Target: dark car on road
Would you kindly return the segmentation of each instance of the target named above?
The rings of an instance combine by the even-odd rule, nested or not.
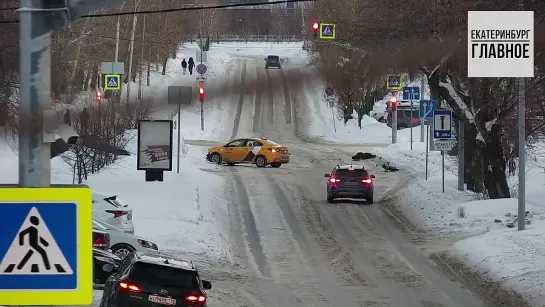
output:
[[[279,56],[274,55],[270,55],[265,59],[266,63],[265,68],[267,69],[270,67],[275,67],[281,69],[281,61],[279,57]]]
[[[93,248],[93,281],[96,287],[104,284],[109,276],[114,272],[118,271],[121,263],[122,259],[110,252],[95,248]]]
[[[332,203],[339,198],[353,198],[364,199],[371,204],[373,203],[374,185],[373,181],[374,175],[370,175],[364,167],[360,165],[337,165],[330,174],[324,174],[328,178],[327,187],[327,202]]]
[[[110,276],[106,282],[100,307],[126,307],[165,306],[192,307],[207,307],[207,295],[206,291],[212,288],[210,281],[202,280],[195,265],[192,261],[180,259],[165,255],[148,254],[137,252],[133,252],[124,259],[118,272]]]

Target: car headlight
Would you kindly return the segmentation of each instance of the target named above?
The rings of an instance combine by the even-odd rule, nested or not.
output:
[[[142,247],[151,249],[158,250],[158,246],[154,243],[152,242],[140,239],[137,239],[138,242]]]

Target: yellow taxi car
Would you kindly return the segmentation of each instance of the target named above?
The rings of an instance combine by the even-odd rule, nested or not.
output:
[[[265,138],[245,138],[233,140],[225,145],[210,148],[206,156],[206,160],[219,164],[224,163],[228,165],[234,165],[238,163],[242,163],[255,164],[259,167],[265,167],[268,165],[277,168],[284,164],[289,163],[290,154],[288,148],[284,146]]]

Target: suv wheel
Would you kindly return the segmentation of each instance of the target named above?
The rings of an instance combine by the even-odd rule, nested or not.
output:
[[[335,199],[334,197],[328,196],[327,198],[327,202],[330,203],[334,203]]]
[[[366,199],[367,203],[369,204],[373,204],[374,202],[374,198],[372,193],[371,195],[369,195]]]

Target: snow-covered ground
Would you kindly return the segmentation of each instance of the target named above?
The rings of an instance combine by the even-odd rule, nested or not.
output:
[[[434,234],[439,238],[455,233],[467,238],[454,244],[447,252],[475,270],[502,284],[505,288],[514,290],[520,293],[534,306],[545,306],[545,294],[542,286],[545,282],[545,262],[541,259],[545,253],[545,203],[543,202],[545,181],[545,144],[538,144],[531,149],[527,163],[526,186],[526,205],[528,225],[526,231],[517,231],[517,199],[485,200],[480,196],[468,191],[458,191],[457,186],[457,158],[445,155],[445,191],[442,193],[442,158],[440,152],[428,152],[428,177],[426,181],[426,144],[420,141],[420,127],[413,128],[413,146],[410,150],[410,129],[398,130],[398,142],[391,145],[391,128],[370,117],[364,117],[361,130],[358,128],[356,119],[349,120],[346,126],[341,119],[334,119],[325,97],[321,95],[316,97],[323,97],[314,113],[322,116],[315,117],[311,125],[315,135],[327,141],[347,143],[383,144],[387,146],[377,146],[374,153],[386,159],[402,169],[408,170],[414,174],[414,179],[396,194],[396,209],[405,214],[411,222],[420,228]],[[373,112],[380,112],[384,109],[388,96],[382,101],[377,101]],[[517,177],[512,177],[509,181],[516,198]],[[315,91],[323,93],[325,87],[316,80]]]

